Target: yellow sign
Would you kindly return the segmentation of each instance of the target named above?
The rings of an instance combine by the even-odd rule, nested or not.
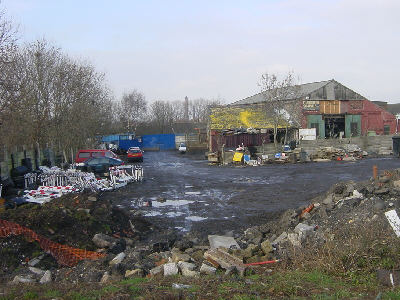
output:
[[[243,158],[243,156],[244,154],[240,152],[235,152],[234,156],[233,157],[233,161],[236,162],[241,162]]]

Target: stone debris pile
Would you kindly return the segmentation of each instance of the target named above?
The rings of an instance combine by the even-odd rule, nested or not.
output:
[[[132,277],[142,277],[173,276],[196,277],[208,274],[219,274],[244,276],[253,272],[254,268],[269,267],[274,264],[296,260],[296,249],[300,250],[310,246],[319,247],[334,239],[334,231],[348,225],[356,229],[380,221],[385,225],[386,235],[396,237],[396,226],[400,226],[400,219],[396,218],[400,203],[400,169],[384,172],[364,182],[342,182],[334,185],[326,192],[310,200],[310,204],[296,210],[292,209],[286,211],[278,218],[261,225],[248,228],[243,233],[224,235],[208,235],[208,242],[189,233],[179,238],[171,233],[163,233],[158,239],[143,240],[100,233],[94,235],[92,241],[99,253],[106,253],[105,257],[95,261],[84,261],[71,268],[63,268],[52,272],[52,280],[67,281],[71,279],[105,283],[109,281]],[[28,275],[15,274],[12,280],[29,282],[33,274]],[[138,230],[132,225],[132,231]]]

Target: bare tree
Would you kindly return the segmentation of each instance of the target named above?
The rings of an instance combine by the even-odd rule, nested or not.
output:
[[[142,120],[147,111],[147,102],[144,95],[136,90],[133,90],[132,92],[123,95],[120,106],[121,111],[120,112],[123,119],[126,123],[126,128],[129,133],[132,129],[136,132],[138,123]]]
[[[199,99],[195,99],[191,105],[190,104],[192,115],[192,120],[195,122],[207,122],[210,114],[210,107],[213,106],[221,105],[222,101],[219,99],[207,99],[201,98]]]
[[[0,75],[0,127],[3,122],[4,118],[3,113],[6,106],[9,106],[10,100],[10,96],[13,92],[15,80],[15,74],[13,70],[14,68],[13,64],[15,60],[15,56],[17,49],[16,43],[17,39],[17,29],[7,17],[4,11],[0,9]]]
[[[279,79],[276,74],[265,73],[261,77],[259,84],[264,101],[263,108],[265,112],[266,118],[272,122],[273,128],[275,150],[278,150],[277,141],[278,127],[286,126],[286,132],[285,136],[287,137],[287,132],[289,124],[295,120],[298,116],[295,116],[296,100],[298,97],[298,86],[295,85],[297,81],[293,72],[289,72],[281,79]]]
[[[152,103],[150,107],[152,120],[158,129],[160,133],[166,133],[167,129],[170,128],[175,116],[174,113],[173,107],[171,103],[166,101],[156,101]]]
[[[73,60],[63,53],[59,48],[55,47],[44,40],[40,40],[27,45],[17,51],[13,66],[8,75],[10,79],[9,87],[4,93],[5,105],[0,115],[6,122],[1,126],[2,140],[10,146],[25,145],[34,145],[41,148],[50,146],[54,149],[68,149],[89,146],[96,136],[106,131],[112,121],[111,99],[109,90],[105,84],[104,75],[97,73],[90,64]]]

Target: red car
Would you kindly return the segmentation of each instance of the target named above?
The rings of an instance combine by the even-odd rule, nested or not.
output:
[[[81,163],[85,161],[90,158],[97,157],[106,157],[119,159],[118,155],[109,150],[97,149],[87,149],[83,150],[79,150],[77,154],[75,159],[75,163]]]
[[[127,153],[127,159],[129,162],[134,161],[144,162],[143,161],[143,152],[139,149],[129,149]]]

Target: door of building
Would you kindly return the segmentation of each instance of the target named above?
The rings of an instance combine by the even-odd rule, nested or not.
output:
[[[361,135],[361,115],[346,115],[345,118],[345,137],[356,137]]]

